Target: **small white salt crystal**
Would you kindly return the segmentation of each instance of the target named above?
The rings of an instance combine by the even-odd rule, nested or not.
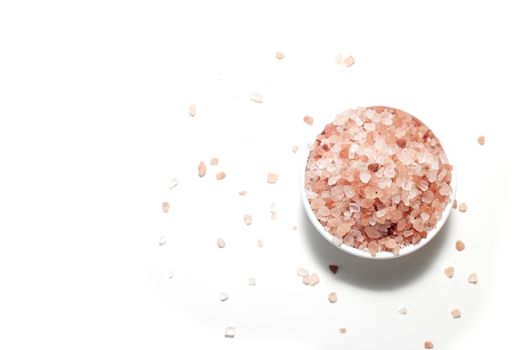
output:
[[[334,245],[339,247],[340,246],[343,244],[343,240],[342,238],[337,236],[333,236],[332,240],[332,244],[334,244]]]
[[[263,241],[259,239],[257,242],[257,246],[260,248],[264,247],[263,246]]]
[[[249,286],[256,286],[256,279],[252,277],[250,278],[249,279],[249,283],[248,281]]]
[[[221,294],[220,292],[219,299],[222,303],[223,302],[227,301],[229,298],[228,294],[223,292]]]
[[[225,242],[222,238],[218,238],[217,241],[217,246],[222,249],[223,248],[225,247]]]
[[[169,271],[168,276],[169,279],[172,279],[174,276],[174,272],[173,271]]]
[[[461,313],[459,309],[456,308],[451,311],[451,316],[455,319],[459,318],[461,317]]]
[[[196,106],[197,105],[194,104],[190,105],[190,106],[188,110],[189,115],[192,117],[194,117],[196,114]]]
[[[310,276],[310,284],[308,285],[313,286],[319,283],[320,281],[320,279],[318,275],[319,274],[313,273]]]
[[[228,326],[225,331],[225,337],[228,338],[234,338],[236,334],[236,331],[234,327]]]
[[[177,186],[179,182],[177,178],[172,178],[169,183],[169,189],[173,189]]]
[[[399,314],[406,315],[407,313],[407,308],[405,307],[403,307],[398,310]]]
[[[476,273],[471,273],[468,277],[468,283],[475,284],[477,284],[478,280],[477,275]]]
[[[331,292],[328,297],[329,302],[331,303],[335,303],[337,300],[337,294],[335,292]]]
[[[303,268],[298,268],[296,272],[298,276],[302,277],[307,276],[310,274],[309,271]]]
[[[250,96],[250,100],[256,103],[262,103],[262,98],[261,94],[257,93],[251,93]]]
[[[292,148],[292,152],[295,153],[297,153],[298,149],[298,146],[293,146]]]
[[[251,225],[252,223],[252,219],[251,215],[247,214],[245,214],[243,219],[245,224],[247,225]]]
[[[161,236],[159,241],[159,245],[162,246],[166,244],[166,240],[164,236]]]
[[[366,183],[370,182],[371,176],[370,172],[363,170],[362,172],[361,170],[359,177],[361,181],[361,182]]]

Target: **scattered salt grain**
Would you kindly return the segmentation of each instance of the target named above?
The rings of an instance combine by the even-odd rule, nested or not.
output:
[[[461,240],[457,240],[455,244],[455,247],[457,251],[463,251],[465,248],[465,244]]]
[[[332,273],[335,274],[338,272],[339,268],[339,266],[337,265],[331,265],[333,264],[329,265],[329,268]]]
[[[197,105],[194,104],[190,105],[190,106],[188,110],[189,115],[192,117],[194,117],[196,114],[196,106]]]
[[[316,273],[312,273],[310,276],[310,281],[309,285],[312,286],[313,286],[319,283],[320,282],[320,278],[319,277]]]
[[[311,281],[311,276],[309,275],[305,275],[307,276],[303,276],[303,284],[308,285],[310,285]]]
[[[228,294],[223,292],[221,294],[220,292],[219,299],[222,303],[223,302],[227,301],[229,298]]]
[[[456,308],[451,311],[451,316],[455,319],[459,318],[461,317],[461,313],[459,309]]]
[[[161,236],[159,241],[159,245],[162,246],[166,244],[166,240],[164,236]]]
[[[292,148],[292,152],[295,153],[297,153],[298,149],[298,146],[293,146]]]
[[[433,343],[430,341],[425,341],[424,344],[424,348],[427,349],[433,349],[434,347]]]
[[[476,273],[471,273],[468,277],[468,283],[475,284],[477,284],[478,280],[477,275]]]
[[[256,286],[256,279],[252,277],[250,277],[248,282],[249,286]]]
[[[174,178],[170,180],[169,184],[169,188],[170,190],[175,188],[178,184],[178,179],[176,178]]]
[[[345,328],[339,328],[339,333],[343,334],[347,333],[347,329]]]
[[[405,307],[403,307],[398,310],[399,314],[404,315],[408,314],[407,313],[407,308]]]
[[[457,205],[457,200],[454,200],[452,206],[453,209],[457,209],[458,203]]]
[[[348,67],[352,66],[355,62],[355,61],[354,57],[350,55],[351,56],[346,57],[343,61],[343,64],[347,66]]]
[[[484,145],[485,143],[485,137],[483,136],[479,136],[477,140],[480,145]]]
[[[213,157],[212,159],[211,157],[210,164],[210,165],[215,166],[219,164],[219,159],[215,157]]]
[[[226,176],[225,172],[218,172],[216,175],[216,179],[219,180],[223,180]]]
[[[263,241],[262,240],[258,240],[257,242],[257,246],[260,248],[264,247],[263,246]]]
[[[313,117],[306,115],[303,119],[304,123],[310,126],[312,126],[314,124],[314,120]]]
[[[247,214],[245,214],[243,218],[245,224],[247,225],[251,225],[252,223],[252,219],[251,215]]]
[[[238,194],[241,196],[245,196],[247,193],[247,191],[243,190],[244,191],[240,191]]]
[[[168,276],[169,279],[172,279],[174,276],[174,272],[173,271],[169,271]]]
[[[454,275],[454,271],[455,273],[454,267],[448,267],[444,269],[444,271],[445,275],[449,278],[452,278]]]
[[[198,166],[198,173],[199,177],[201,177],[205,176],[207,167],[204,161],[201,161]]]
[[[459,212],[466,212],[467,210],[467,205],[464,203],[460,203],[458,207]]]
[[[223,248],[225,247],[225,243],[224,239],[220,238],[218,238],[217,241],[217,246],[222,249]]]
[[[336,63],[339,64],[341,64],[343,60],[343,58],[341,54],[339,52],[334,58]]]
[[[275,184],[278,180],[279,177],[278,174],[274,173],[268,173],[267,178],[267,182],[270,184]]]
[[[296,231],[298,228],[297,226],[292,226],[292,230]]]
[[[228,338],[234,338],[236,334],[236,331],[234,327],[228,326],[225,331],[225,337]]]
[[[331,292],[328,297],[329,302],[331,303],[335,303],[337,300],[337,294],[335,292]]]
[[[251,93],[250,96],[250,100],[253,102],[258,103],[262,103],[262,98],[261,94],[257,93]]]
[[[332,244],[338,247],[342,245],[343,243],[343,239],[341,237],[335,236],[332,239]]]
[[[309,271],[303,268],[298,268],[296,272],[298,276],[303,277],[308,276],[310,274]]]
[[[168,212],[170,208],[170,204],[167,202],[163,202],[162,205],[162,210],[164,213],[168,213]]]
[[[285,58],[285,56],[283,52],[278,51],[278,52],[275,53],[275,57],[279,60],[281,60]]]

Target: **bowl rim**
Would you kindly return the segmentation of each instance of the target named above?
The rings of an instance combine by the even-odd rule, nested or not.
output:
[[[397,108],[387,106],[378,105],[364,108],[380,107],[398,110],[403,112],[411,116],[420,122],[430,130],[438,140],[448,160],[448,164],[452,165],[450,186],[452,190],[450,197],[450,201],[445,208],[441,218],[433,229],[428,232],[427,237],[420,240],[417,244],[413,244],[400,249],[398,255],[395,255],[390,252],[382,251],[377,253],[375,257],[370,254],[367,250],[363,250],[349,246],[344,243],[340,245],[334,243],[333,235],[327,231],[314,214],[306,195],[305,184],[305,175],[306,165],[311,151],[307,148],[303,155],[301,166],[300,183],[303,206],[309,219],[319,233],[334,246],[345,252],[358,257],[376,260],[388,260],[403,257],[413,253],[417,251],[430,242],[439,232],[444,225],[450,215],[453,203],[455,199],[456,192],[457,170],[452,157],[448,150],[443,144],[442,138],[437,136],[436,129],[431,128],[427,123],[409,113]]]

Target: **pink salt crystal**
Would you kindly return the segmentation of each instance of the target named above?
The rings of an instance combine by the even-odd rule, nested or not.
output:
[[[196,114],[196,106],[197,105],[194,104],[190,105],[190,106],[188,110],[189,115],[192,117],[194,117]]]
[[[343,64],[347,66],[348,67],[352,66],[355,62],[354,57],[350,55],[351,56],[346,57],[343,61]]]
[[[427,349],[433,349],[434,347],[433,343],[430,341],[425,341],[424,344],[424,348]]]
[[[368,245],[368,249],[371,255],[375,257],[377,253],[378,249],[378,245],[376,241],[370,241]]]
[[[461,313],[459,309],[456,308],[451,311],[451,316],[455,319],[459,318],[461,317]]]
[[[225,242],[222,238],[218,238],[217,241],[217,246],[222,249],[223,248],[225,247]]]
[[[310,274],[309,271],[303,268],[298,268],[296,272],[298,276],[302,277],[307,276],[311,275]]]
[[[198,173],[199,177],[201,177],[205,176],[206,172],[206,165],[204,161],[201,161],[198,166]]]
[[[251,215],[247,214],[245,214],[244,217],[244,223],[247,225],[251,225],[252,223],[252,219]]]
[[[162,205],[162,210],[164,213],[168,213],[168,212],[170,208],[170,204],[167,202],[163,202]]]
[[[461,240],[457,240],[455,244],[455,246],[458,252],[459,251],[463,251],[465,249],[465,245]]]
[[[339,328],[339,333],[343,334],[347,333],[347,329],[345,328]]]
[[[477,275],[476,273],[471,273],[468,277],[468,283],[475,284],[477,284],[478,280]]]
[[[310,285],[311,281],[311,275],[306,275],[304,276],[303,277],[303,284],[308,285]]]
[[[278,51],[278,52],[275,53],[275,57],[279,60],[281,60],[285,58],[285,56],[283,52]]]
[[[219,164],[219,159],[215,157],[213,157],[212,159],[211,157],[210,164],[210,165],[215,166]]]
[[[337,300],[337,294],[335,292],[331,292],[328,297],[329,302],[331,303],[335,303]]]
[[[216,175],[216,179],[219,180],[223,180],[226,176],[225,172],[218,172]]]
[[[314,122],[314,121],[313,117],[306,115],[303,119],[304,123],[310,126],[312,126]]]
[[[268,173],[267,178],[267,182],[270,184],[275,184],[278,180],[279,177],[278,174],[272,173]]]
[[[477,140],[480,145],[484,145],[485,143],[485,137],[483,136],[479,136]]]
[[[262,240],[258,240],[257,243],[258,247],[261,248],[263,247],[263,241]]]
[[[318,211],[319,215],[323,216],[327,216],[330,215],[330,211],[329,208],[323,205],[324,206],[320,207]]]
[[[454,267],[447,267],[444,271],[445,275],[449,278],[452,278],[454,275]]]
[[[383,243],[385,247],[389,249],[393,249],[397,247],[398,246],[396,241],[393,238],[387,237]]]
[[[362,172],[361,170],[359,177],[362,183],[368,183],[369,182],[371,178],[371,174],[367,171],[363,170]]]
[[[247,191],[243,190],[244,191],[240,191],[238,194],[241,196],[245,196],[247,193]]]
[[[403,307],[399,309],[398,312],[403,315],[406,315],[407,313],[407,308],[405,307]]]
[[[319,277],[316,273],[312,273],[310,276],[310,281],[309,285],[312,286],[313,286],[319,283],[320,282],[320,278]]]
[[[457,202],[457,200],[454,200],[452,206],[453,209],[456,209],[458,205]]]
[[[464,203],[460,203],[458,207],[458,210],[461,212],[466,212],[467,210],[467,205]]]

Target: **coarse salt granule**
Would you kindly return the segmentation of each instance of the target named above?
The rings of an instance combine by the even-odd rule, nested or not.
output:
[[[314,120],[313,117],[306,115],[303,119],[304,123],[310,126],[312,126],[314,124]]]
[[[465,249],[465,245],[463,241],[459,240],[457,240],[455,244],[455,247],[457,251],[463,251]]]
[[[398,310],[399,314],[404,315],[408,314],[407,313],[407,308],[405,307],[403,307]]]
[[[214,157],[210,159],[210,165],[215,166],[219,164],[219,159],[216,157]]]
[[[225,337],[228,338],[234,338],[236,334],[236,329],[234,327],[230,326],[227,326],[225,330]]]
[[[216,179],[219,180],[223,180],[226,176],[225,172],[221,172],[223,171],[219,172],[216,175]]]
[[[454,275],[454,271],[455,273],[454,267],[448,267],[444,269],[444,271],[445,275],[449,278],[452,278]]]
[[[477,140],[480,145],[484,145],[485,143],[485,137],[483,136],[479,136]]]
[[[167,202],[163,202],[162,205],[162,210],[164,213],[168,213],[168,212],[170,208],[170,204]]]
[[[329,302],[331,303],[335,303],[337,300],[337,294],[335,292],[331,292],[328,297]]]
[[[275,57],[279,60],[281,60],[285,58],[285,56],[283,52],[278,51],[275,53]]]
[[[260,248],[264,247],[263,246],[263,241],[259,239],[257,242],[257,246]]]
[[[311,281],[311,275],[305,275],[307,276],[303,276],[302,282],[304,283],[302,284],[309,285],[310,285]]]
[[[433,349],[434,347],[433,342],[429,341],[425,341],[424,344],[424,348],[427,349]]]
[[[204,161],[201,161],[198,166],[198,173],[199,177],[201,177],[205,176],[207,167]]]
[[[457,200],[454,199],[452,206],[452,209],[457,209],[458,203],[457,205]]]
[[[238,194],[241,196],[245,196],[247,193],[247,191],[243,190],[244,191],[240,191]]]
[[[173,279],[174,276],[174,272],[173,271],[169,271],[168,276],[169,279]]]
[[[458,309],[456,308],[451,311],[451,316],[455,319],[460,318],[461,316],[461,311]]]
[[[478,278],[476,273],[471,273],[468,277],[468,283],[475,284],[479,283],[478,282]]]
[[[451,186],[452,168],[436,136],[416,118],[400,110],[383,107],[372,107],[344,111],[318,135],[309,155],[305,171],[305,191],[314,215],[324,228],[334,236],[333,241],[335,245],[343,244],[369,252],[373,256],[384,251],[397,255],[402,248],[419,243],[437,224],[451,200],[453,190]]]
[[[297,153],[298,149],[298,146],[293,146],[292,148],[292,152],[295,153]]]
[[[250,277],[248,282],[249,286],[256,286],[256,279],[252,277]]]
[[[339,333],[343,334],[347,333],[347,329],[345,328],[339,328]]]
[[[219,299],[222,303],[223,302],[227,301],[229,298],[228,294],[223,292],[221,294],[220,292]]]
[[[161,236],[159,240],[159,245],[161,246],[165,245],[167,241],[166,240],[164,236]]]
[[[247,225],[251,225],[252,223],[252,216],[248,214],[245,214],[243,218],[245,224]]]
[[[460,203],[458,207],[459,212],[466,212],[467,210],[467,205],[464,203]]]
[[[346,57],[343,61],[343,64],[347,66],[348,67],[352,66],[355,62],[355,61],[354,57],[350,55],[351,56]]]
[[[258,103],[262,103],[262,97],[260,93],[251,93],[250,96],[250,100],[253,102]]]
[[[188,112],[191,117],[194,117],[196,114],[196,106],[197,105],[193,104],[188,108]]]
[[[278,181],[279,177],[278,174],[274,173],[268,173],[267,178],[267,182],[270,184],[274,184]]]
[[[307,276],[310,274],[309,271],[303,268],[298,268],[296,272],[298,276],[302,277]]]
[[[224,248],[226,244],[225,243],[224,239],[220,238],[218,238],[217,241],[217,246],[222,249],[223,248]]]
[[[313,273],[310,276],[310,281],[309,285],[312,286],[313,286],[319,283],[320,281],[320,279],[318,275],[319,274]]]

